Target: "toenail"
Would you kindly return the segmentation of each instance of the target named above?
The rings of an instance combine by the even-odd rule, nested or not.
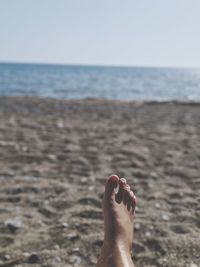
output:
[[[127,182],[125,178],[121,178],[119,181],[121,185],[125,185]]]
[[[120,178],[116,175],[113,175],[109,176],[108,180],[110,180],[114,182],[115,180],[117,182],[119,179]]]

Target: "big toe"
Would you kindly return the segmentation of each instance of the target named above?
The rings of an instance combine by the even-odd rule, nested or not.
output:
[[[119,178],[117,175],[111,175],[107,180],[105,188],[105,198],[110,198],[114,193],[115,195],[115,193],[114,189],[118,186]]]

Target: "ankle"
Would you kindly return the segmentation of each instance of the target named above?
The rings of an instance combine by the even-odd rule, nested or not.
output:
[[[131,256],[131,249],[133,249],[129,245],[124,243],[124,242],[119,240],[119,241],[111,243],[112,244],[109,244],[104,241],[104,243],[102,247],[102,251],[105,256],[106,254],[108,258],[112,258],[112,255],[122,255]]]
[[[131,257],[131,252],[129,248],[122,243],[119,242],[111,246],[107,244],[103,244],[100,257],[98,261],[97,267],[108,267],[112,266],[113,267],[130,266],[132,267],[133,265]]]

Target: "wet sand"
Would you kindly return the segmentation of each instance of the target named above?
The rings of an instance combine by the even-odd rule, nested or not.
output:
[[[81,267],[95,266],[103,239],[103,223],[101,209],[101,201],[106,176],[114,173],[126,178],[133,188],[138,199],[135,222],[135,236],[133,244],[133,256],[136,266],[154,266],[193,267],[200,266],[200,104],[184,103],[141,103],[98,100],[92,99],[77,101],[70,101],[21,97],[0,97],[0,266],[77,266]]]

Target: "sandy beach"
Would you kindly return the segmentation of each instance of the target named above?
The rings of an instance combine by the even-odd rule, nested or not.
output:
[[[200,267],[200,104],[171,102],[159,103],[154,102],[150,103],[111,101],[93,99],[70,101],[29,97],[0,97],[0,266],[41,266],[45,267],[74,266],[82,267],[95,266],[103,240],[103,224],[101,208],[101,202],[106,177],[114,173],[126,178],[136,194],[138,201],[134,226],[135,232],[133,244],[133,258],[137,267],[161,266],[166,267]]]

